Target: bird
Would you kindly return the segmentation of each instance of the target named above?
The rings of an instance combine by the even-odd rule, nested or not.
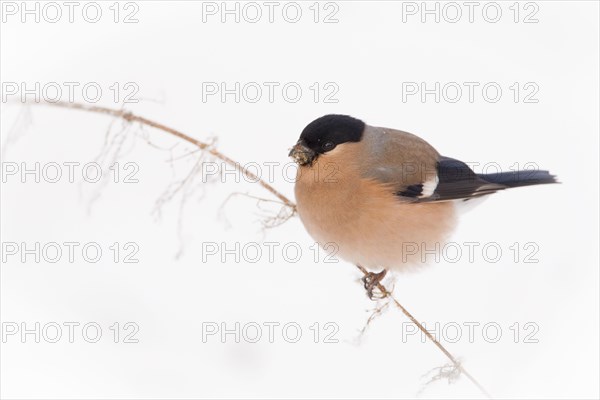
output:
[[[434,248],[437,243],[445,243],[458,224],[461,206],[505,189],[526,186],[557,183],[556,177],[545,170],[512,171],[478,175],[465,162],[452,158],[443,156],[425,140],[413,134],[395,129],[371,126],[359,119],[347,115],[329,114],[313,120],[303,129],[297,142],[288,154],[298,165],[294,188],[297,212],[309,235],[322,246],[334,244],[337,256],[368,271],[362,279],[369,298],[388,271],[404,271],[414,269],[422,264],[421,253],[408,250],[407,244],[416,244],[426,249]]]

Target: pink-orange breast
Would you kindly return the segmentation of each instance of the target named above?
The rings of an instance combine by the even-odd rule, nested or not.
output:
[[[373,270],[388,269],[400,270],[410,266],[421,264],[421,249],[433,249],[438,242],[441,248],[455,225],[455,207],[452,202],[430,203],[413,203],[402,201],[389,185],[385,185],[373,180],[361,178],[358,164],[352,156],[351,152],[336,149],[330,154],[320,156],[311,167],[301,167],[298,172],[295,191],[299,215],[308,232],[315,240],[323,245],[333,242],[337,247],[337,257]],[[420,249],[415,254],[415,248]]]

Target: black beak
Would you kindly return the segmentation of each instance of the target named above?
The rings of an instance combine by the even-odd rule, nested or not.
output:
[[[302,166],[307,165],[311,165],[318,154],[313,150],[307,147],[303,140],[299,140],[289,153],[289,157],[293,158],[295,162]]]

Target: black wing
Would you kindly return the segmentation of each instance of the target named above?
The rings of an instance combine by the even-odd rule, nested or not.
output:
[[[407,197],[419,202],[426,202],[445,201],[461,199],[467,200],[473,198],[494,193],[499,190],[509,187],[502,184],[490,182],[473,172],[467,164],[458,160],[446,157],[440,157],[436,165],[437,173],[437,183],[432,193],[423,193],[424,184],[408,186],[406,190],[396,193],[400,196]]]

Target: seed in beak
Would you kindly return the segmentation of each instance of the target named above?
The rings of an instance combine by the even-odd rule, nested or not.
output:
[[[313,150],[309,148],[300,140],[290,151],[289,156],[293,158],[295,162],[301,165],[307,165],[312,164],[316,156],[316,154]]]

